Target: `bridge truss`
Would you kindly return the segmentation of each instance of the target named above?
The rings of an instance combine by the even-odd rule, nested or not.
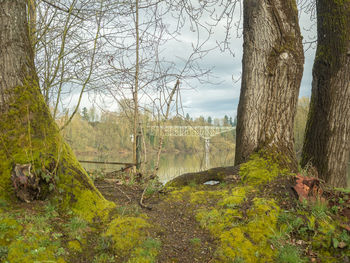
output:
[[[205,143],[204,145],[205,149],[205,164],[206,168],[209,168],[209,162],[210,162],[209,158],[210,138],[223,133],[231,131],[236,129],[236,127],[231,127],[209,126],[148,126],[149,130],[151,134],[158,135],[162,132],[164,136],[174,136],[183,137],[187,136],[196,137],[200,137],[204,139]]]
[[[230,127],[210,126],[150,126],[149,129],[152,135],[153,134],[159,135],[160,132],[164,134],[164,136],[181,136],[181,137],[185,136],[200,137],[206,140],[209,140],[210,138],[215,136],[235,129],[235,127]]]

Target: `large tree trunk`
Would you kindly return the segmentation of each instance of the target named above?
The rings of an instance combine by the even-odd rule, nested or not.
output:
[[[302,39],[298,23],[298,13],[295,0],[266,0],[262,1],[252,0],[244,0],[244,18],[243,31],[244,37],[242,85],[238,111],[235,163],[237,165],[245,162],[252,153],[268,147],[282,156],[290,162],[288,166],[296,169],[296,159],[293,146],[294,145],[293,126],[300,84],[302,76],[304,59],[302,44]]]
[[[30,42],[27,18],[27,8],[25,0],[0,0],[0,128],[0,198],[13,199],[15,189],[11,182],[11,174],[16,164],[30,164],[32,168],[31,173],[41,181],[40,187],[41,191],[36,194],[41,197],[48,192],[60,202],[62,208],[68,208],[90,221],[96,217],[105,218],[108,211],[113,205],[105,200],[96,188],[76,159],[69,147],[65,144],[51,115],[38,86],[38,80],[34,65],[34,58],[32,46]]]
[[[320,0],[317,3],[317,15],[318,43],[313,71],[312,95],[302,155],[302,159],[301,163],[303,167],[309,164],[313,165],[317,170],[320,177],[333,186],[345,187],[347,179],[347,164],[349,159],[350,141],[350,1]]]

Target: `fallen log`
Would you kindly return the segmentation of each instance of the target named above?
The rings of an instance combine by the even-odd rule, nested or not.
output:
[[[183,174],[167,182],[165,186],[176,187],[185,186],[191,184],[202,184],[209,181],[230,182],[234,181],[239,179],[239,164],[238,166],[218,167],[203,171]]]

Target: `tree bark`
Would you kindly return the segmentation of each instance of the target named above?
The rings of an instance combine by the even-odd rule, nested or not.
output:
[[[316,168],[320,177],[332,186],[345,187],[347,180],[347,166],[349,158],[350,144],[350,1],[320,0],[317,3],[317,15],[318,43],[313,71],[312,95],[303,148],[301,165],[304,167],[310,164]]]
[[[244,16],[243,33],[244,37],[242,85],[238,111],[235,163],[237,165],[246,161],[253,152],[268,148],[288,159],[288,167],[295,169],[297,164],[293,146],[294,142],[293,127],[300,84],[302,76],[304,59],[301,34],[298,23],[298,13],[295,0],[267,0],[263,1],[251,0],[244,0]]]
[[[96,188],[76,159],[70,148],[63,140],[40,91],[38,84],[38,78],[35,70],[33,49],[30,41],[27,17],[27,6],[25,0],[0,0],[0,118],[0,197],[12,200],[14,193],[14,189],[11,183],[11,174],[16,165],[30,164],[33,174],[40,180],[42,189],[47,189],[54,199],[60,202],[62,209],[69,208],[90,222],[94,217],[106,218],[107,211],[114,206],[105,200]],[[40,191],[42,195],[46,191]]]

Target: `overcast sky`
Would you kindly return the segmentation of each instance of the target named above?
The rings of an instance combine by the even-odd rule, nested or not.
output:
[[[240,76],[242,69],[242,55],[243,49],[242,44],[243,40],[241,36],[231,41],[230,49],[234,52],[234,57],[227,53],[222,53],[218,50],[209,54],[201,63],[204,67],[211,68],[214,77],[212,81],[220,84],[197,84],[195,88],[182,87],[181,97],[185,114],[189,113],[191,117],[195,117],[204,116],[206,119],[209,115],[213,118],[223,118],[224,114],[235,118],[239,99],[240,89]],[[310,96],[311,92],[312,70],[315,48],[306,50],[305,57],[304,73],[300,91],[300,96]],[[315,36],[316,32],[315,26],[310,26],[315,23],[310,22],[308,14],[301,13],[300,24],[303,36],[305,41],[310,41]],[[184,53],[183,46],[178,42],[169,45],[169,54],[173,56]],[[84,95],[80,108],[86,107],[91,108],[91,97]],[[185,33],[182,38],[182,43],[191,42],[191,35]],[[218,27],[216,34],[223,34]],[[76,101],[74,97],[79,95],[73,95],[72,102]],[[112,107],[107,110],[115,110]],[[96,100],[100,102],[101,98]]]
[[[243,46],[242,48],[243,38],[237,38],[232,44],[232,49],[235,53],[235,57],[231,59],[227,54],[223,54],[219,52],[215,52],[211,54],[206,58],[205,63],[211,64],[214,68],[213,73],[217,76],[219,80],[224,81],[219,85],[201,85],[195,90],[189,90],[182,93],[184,108],[191,116],[197,117],[201,115],[206,117],[208,116],[221,118],[225,115],[235,117],[238,105],[241,84],[240,79],[240,75],[242,71],[242,63]],[[300,96],[306,96],[310,97],[311,93],[312,68],[315,52],[315,46],[314,46],[305,52],[305,58],[304,73],[300,90]],[[303,35],[304,41],[312,41],[316,33],[315,26],[310,25],[315,24],[310,21],[308,14],[302,13],[300,19],[300,25]],[[304,49],[308,49],[309,45],[305,45]]]

